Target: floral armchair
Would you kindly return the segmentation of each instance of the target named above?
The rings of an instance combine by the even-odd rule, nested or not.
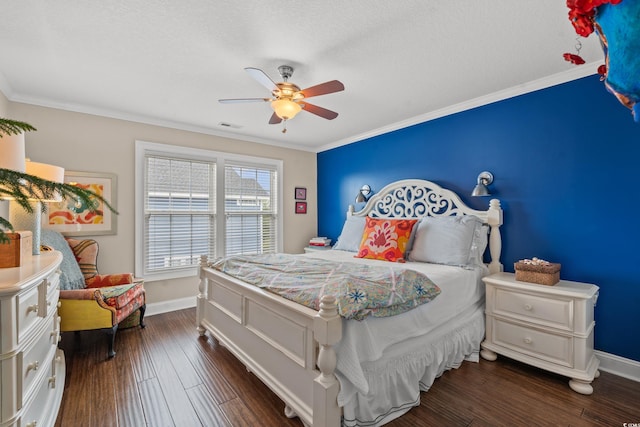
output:
[[[146,306],[145,292],[142,280],[135,280],[132,273],[100,275],[97,269],[98,243],[93,239],[79,240],[63,237],[60,233],[50,230],[43,230],[42,244],[61,252],[63,257],[60,280],[60,303],[58,311],[61,321],[60,328],[61,332],[94,330],[105,330],[108,335],[108,358],[115,356],[114,346],[116,333],[119,327],[130,327],[137,323],[144,329],[144,314]]]

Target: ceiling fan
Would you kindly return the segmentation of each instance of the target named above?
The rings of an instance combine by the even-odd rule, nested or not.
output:
[[[337,117],[338,113],[306,102],[306,99],[311,97],[328,94],[344,90],[344,86],[339,80],[333,80],[301,90],[298,86],[292,83],[288,82],[294,71],[293,67],[286,65],[282,65],[277,68],[284,82],[275,83],[266,73],[257,68],[249,67],[245,68],[251,77],[264,86],[271,92],[272,98],[252,98],[230,99],[219,99],[220,103],[268,102],[270,102],[274,112],[269,120],[269,124],[277,124],[283,121],[291,120],[301,109],[326,119],[331,120]],[[282,132],[286,132],[286,126]]]

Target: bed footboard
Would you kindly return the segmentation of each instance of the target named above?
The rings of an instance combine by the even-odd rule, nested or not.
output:
[[[317,427],[336,427],[340,425],[341,409],[337,403],[339,384],[334,373],[337,361],[334,345],[340,341],[342,334],[342,326],[334,296],[323,296],[318,312],[237,280],[208,267],[208,259],[205,255],[201,259],[199,292],[197,299],[197,330],[201,336],[208,331],[278,396],[285,402],[287,416],[297,415],[305,425]]]

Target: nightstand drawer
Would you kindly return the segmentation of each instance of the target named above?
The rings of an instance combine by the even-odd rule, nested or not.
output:
[[[569,336],[563,336],[537,330],[531,328],[500,320],[492,319],[493,324],[491,341],[497,345],[510,349],[519,353],[526,354],[533,357],[571,368],[573,367],[573,338]]]
[[[493,313],[497,315],[503,316],[554,328],[571,332],[574,328],[573,320],[574,308],[572,299],[551,298],[522,292],[516,292],[499,288],[496,287]]]

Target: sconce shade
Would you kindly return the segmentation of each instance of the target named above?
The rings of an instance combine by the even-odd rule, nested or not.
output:
[[[474,188],[471,195],[475,197],[478,196],[486,196],[490,195],[487,186],[481,183],[478,183]]]
[[[487,186],[493,182],[493,176],[490,172],[484,171],[479,174],[477,180],[477,184],[472,191],[471,196],[476,197],[488,196],[491,195],[489,191]]]
[[[29,161],[26,161],[26,173],[32,175],[36,176],[42,179],[59,183],[64,183],[64,168],[48,164]],[[35,195],[42,201],[46,201],[57,202],[62,200],[61,195],[56,193],[56,195],[52,198],[45,199],[43,194],[36,190]]]
[[[355,203],[364,203],[368,201],[368,197],[371,192],[371,190],[370,186],[365,184],[361,188],[358,193],[355,199]]]
[[[24,132],[17,135],[11,135],[3,134],[0,140],[0,168],[9,169],[21,172],[25,172],[25,141]]]
[[[272,102],[271,105],[274,111],[277,116],[284,120],[289,120],[295,117],[303,108],[297,103],[287,99],[280,99]]]

